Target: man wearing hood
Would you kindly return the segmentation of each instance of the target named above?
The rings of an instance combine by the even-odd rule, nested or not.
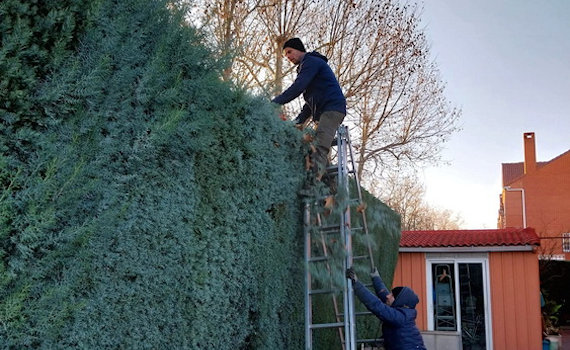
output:
[[[377,297],[363,285],[358,279],[353,269],[349,268],[346,272],[346,277],[352,280],[354,292],[359,299],[366,307],[370,311],[382,321],[382,328],[384,340],[384,345],[387,350],[406,350],[417,349],[426,350],[422,337],[415,323],[417,315],[417,311],[415,307],[419,301],[418,297],[411,288],[405,287],[396,287],[390,292],[385,285],[380,276],[376,268],[370,274]]]
[[[327,63],[329,59],[315,51],[307,53],[303,44],[299,38],[291,38],[283,46],[283,54],[289,61],[297,66],[297,77],[291,86],[271,101],[283,105],[303,94],[305,103],[300,113],[294,121],[297,125],[301,125],[311,116],[317,124],[315,141],[316,145],[316,152],[312,155],[317,179],[320,180],[325,171],[329,151],[337,129],[342,122],[346,114],[346,101],[339,84],[333,72]]]

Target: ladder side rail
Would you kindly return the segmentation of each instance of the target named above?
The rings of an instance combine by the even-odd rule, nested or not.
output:
[[[350,136],[347,131],[348,152],[349,151],[351,166],[352,164],[352,172],[354,173],[355,185],[357,189],[358,197],[360,203],[362,204],[363,200],[362,193],[358,176],[356,172],[356,168],[354,158],[354,153],[351,141]],[[368,228],[366,217],[365,209],[361,210],[362,219],[362,223],[367,242],[368,253],[371,267],[369,268],[374,269],[375,265],[374,257],[371,245],[370,243],[371,239]]]
[[[304,297],[305,307],[305,350],[312,350],[312,315],[311,286],[311,278],[309,265],[309,261],[311,257],[310,221],[310,205],[308,201],[306,201],[304,211],[304,236],[305,240],[304,245],[305,250],[304,254],[305,258],[305,293]]]
[[[354,152],[348,131],[348,127],[344,126],[346,131],[347,151],[346,153],[347,157],[347,169],[349,164],[352,168],[347,170],[347,175],[351,174],[354,178],[358,199],[359,205],[364,205],[363,198],[354,158]],[[374,255],[373,254],[371,242],[371,237],[368,228],[365,209],[365,207],[357,211],[361,213],[362,221],[362,230],[364,231],[368,253],[367,259],[369,260],[371,269],[375,267]],[[370,343],[372,339],[356,339],[356,344],[365,343]],[[355,310],[354,302],[355,303],[354,297],[349,300],[352,304],[352,310]],[[352,319],[355,320],[355,315],[351,315]],[[371,313],[359,313],[364,314],[371,315]],[[350,266],[352,266],[352,261],[350,261]],[[354,345],[354,349],[356,349],[356,345]],[[351,283],[349,287],[352,287]],[[354,328],[356,325],[354,322]],[[352,246],[351,251],[352,253]]]
[[[354,309],[354,294],[352,285],[346,277],[344,280],[344,314],[346,342],[346,349],[351,350],[356,350],[356,335]],[[347,194],[349,190],[347,154],[348,148],[347,127],[343,125],[338,129],[338,138],[340,142],[338,146],[338,165],[339,169],[338,178],[338,189],[342,188]],[[346,254],[343,266],[345,270],[352,265],[352,239],[350,229],[350,206],[346,205],[340,216],[340,228]]]

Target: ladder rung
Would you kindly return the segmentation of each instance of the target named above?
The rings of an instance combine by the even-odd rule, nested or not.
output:
[[[340,232],[340,225],[328,225],[326,226],[320,226],[318,230],[324,233],[333,233]]]
[[[373,315],[373,313],[369,311],[364,311],[360,312],[355,312],[354,315],[357,316],[368,316]],[[338,316],[341,317],[344,317],[344,313],[340,313],[336,315]]]
[[[336,165],[331,166],[326,168],[326,172],[329,174],[337,174],[338,172],[338,166]],[[357,172],[353,169],[348,169],[346,170],[347,174],[350,174],[355,175],[356,173]]]
[[[378,338],[380,339],[356,339],[356,342],[359,343],[378,343],[382,344],[384,343],[383,338]]]
[[[361,255],[359,256],[353,256],[353,260],[363,260],[371,258],[367,255]]]
[[[310,295],[327,294],[338,293],[343,291],[339,289],[316,289],[314,290],[310,290],[309,293]]]
[[[331,323],[315,324],[311,324],[310,327],[311,329],[328,328],[333,328],[344,327],[344,323],[340,322],[335,322],[337,323]]]
[[[330,260],[328,256],[320,256],[318,257],[314,257],[309,259],[309,262],[322,262]]]
[[[360,199],[358,198],[350,198],[352,199],[348,199],[350,200],[348,201],[350,205],[360,205],[361,203]]]

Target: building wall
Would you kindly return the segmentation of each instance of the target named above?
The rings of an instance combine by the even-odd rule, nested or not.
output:
[[[570,253],[564,253],[562,247],[562,238],[554,239],[550,237],[561,237],[563,233],[570,232],[570,151],[563,154],[548,162],[538,164],[536,161],[534,133],[525,133],[523,137],[524,149],[524,174],[513,182],[503,184],[510,187],[510,190],[503,189],[502,194],[503,217],[499,217],[499,224],[501,228],[510,227],[523,227],[523,211],[526,218],[526,226],[534,228],[541,239],[540,255],[564,255],[566,260],[570,260]],[[524,189],[524,209],[522,194],[520,189]]]
[[[503,226],[499,228],[515,227],[520,228],[524,228],[523,211],[523,207],[522,205],[523,201],[524,193],[522,188],[517,186],[510,186],[513,187],[510,191],[503,189],[503,205],[505,217]]]
[[[493,345],[493,350],[530,349],[540,349],[542,344],[541,329],[538,261],[536,253],[530,252],[490,252],[489,257],[489,280]],[[421,331],[427,330],[426,256],[426,253],[416,253],[407,252],[400,253],[394,276],[393,286],[404,285],[411,287],[419,296],[420,301],[417,307],[418,313],[416,324]]]
[[[413,289],[419,297],[420,301],[416,308],[418,312],[416,323],[420,330],[427,330],[427,306],[426,302],[427,298],[426,287],[426,257],[425,253],[399,253],[398,261],[394,275],[394,279],[392,287],[399,286],[407,286]]]
[[[570,232],[570,153],[565,153],[532,173],[528,173],[511,184],[511,191],[503,190],[503,202],[505,218],[505,227],[523,227],[522,191],[512,189],[524,188],[526,223],[526,227],[533,227],[541,239],[541,247],[539,253],[543,255],[564,254],[562,248],[562,239],[550,239],[545,237],[559,237],[566,232]],[[566,260],[570,260],[570,254],[565,253]]]
[[[489,254],[490,284],[494,350],[527,349],[540,349],[542,341],[542,326],[540,314],[540,288],[539,283],[538,260],[536,255],[528,252],[497,252]]]

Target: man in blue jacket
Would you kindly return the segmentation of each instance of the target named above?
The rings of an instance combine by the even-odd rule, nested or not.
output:
[[[386,350],[406,350],[417,349],[426,350],[422,337],[415,323],[417,315],[417,311],[415,307],[419,301],[418,296],[409,287],[396,287],[390,292],[385,285],[376,269],[370,274],[377,297],[370,291],[359,281],[353,269],[349,268],[346,272],[346,277],[352,280],[353,289],[355,294],[366,307],[370,311],[382,321],[382,328],[385,346]]]
[[[316,173],[316,177],[319,181],[326,169],[328,154],[337,129],[342,122],[346,114],[346,101],[339,84],[333,72],[327,63],[329,59],[315,51],[307,53],[303,44],[299,38],[291,38],[283,46],[283,54],[289,61],[297,66],[297,77],[291,86],[271,101],[283,105],[303,94],[305,103],[300,113],[295,120],[296,125],[301,125],[311,116],[317,124],[315,141],[316,149],[312,159]]]

